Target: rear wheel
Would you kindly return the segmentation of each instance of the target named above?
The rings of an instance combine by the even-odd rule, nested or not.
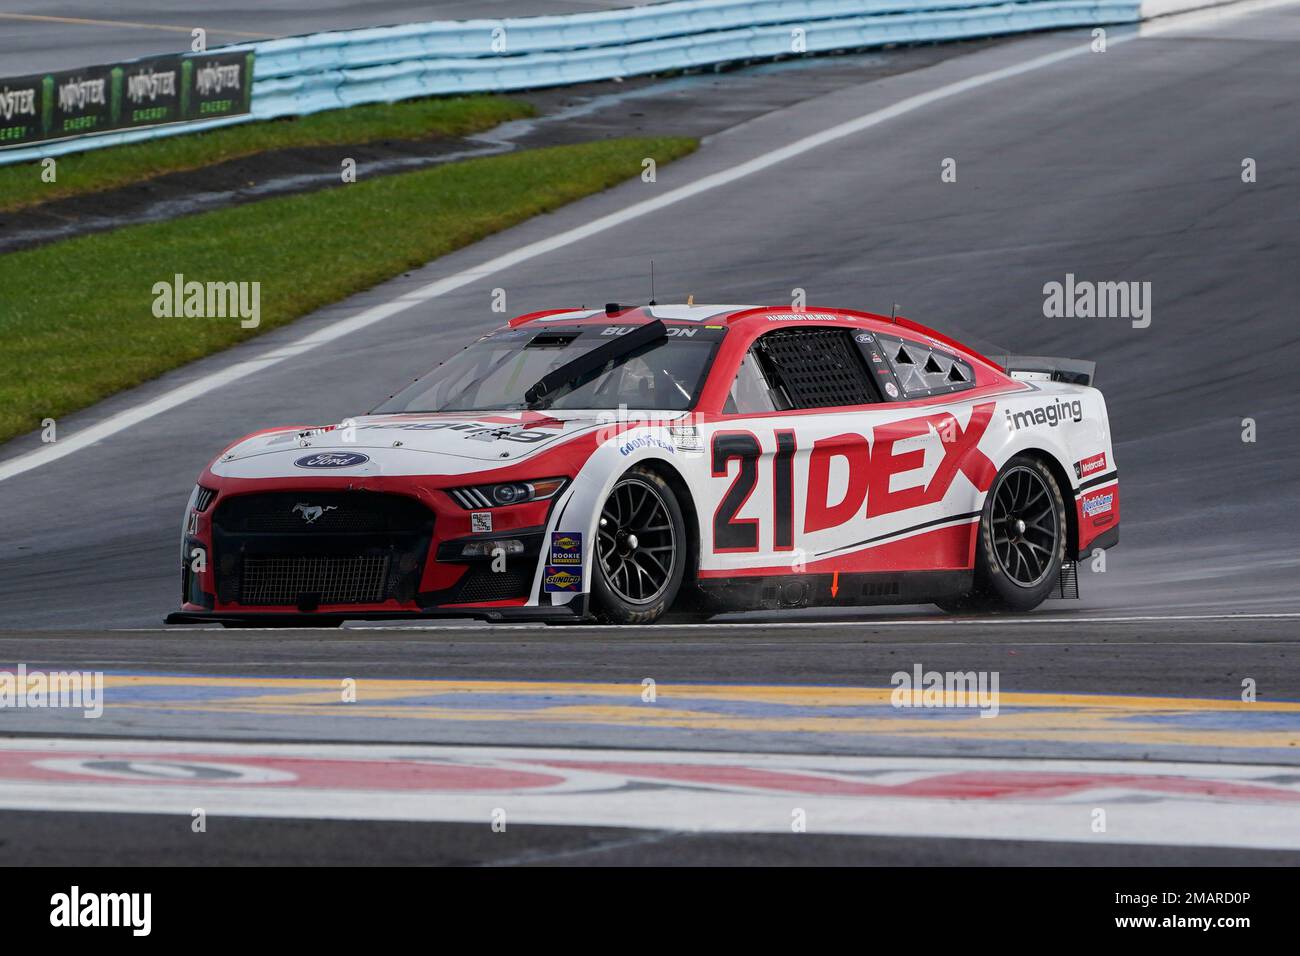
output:
[[[1067,522],[1063,497],[1059,485],[1047,466],[1038,458],[1023,455],[1012,458],[997,475],[986,498],[980,522],[976,554],[974,590],[968,595],[941,603],[939,607],[951,612],[976,611],[1029,611],[1043,602],[1056,586],[1065,556]]]
[[[654,622],[673,604],[683,579],[687,554],[685,523],[679,503],[670,486],[654,472],[639,468],[626,472],[612,488],[602,508],[597,530],[596,565],[592,574],[593,610],[601,621],[620,624],[642,624]]]

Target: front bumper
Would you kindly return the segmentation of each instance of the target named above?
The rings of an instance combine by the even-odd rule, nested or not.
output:
[[[302,614],[293,612],[179,611],[168,614],[165,624],[226,624],[250,626],[293,626],[310,627],[335,623],[339,620],[400,621],[447,619],[463,619],[480,620],[492,623],[579,623],[589,618],[586,594],[578,594],[568,604],[551,606],[469,607],[408,611],[342,610],[331,613]]]
[[[586,616],[585,602],[553,603],[549,593],[533,593],[553,500],[494,508],[488,517],[488,532],[474,526],[477,515],[459,505],[441,488],[392,480],[362,488],[334,485],[277,487],[278,483],[221,483],[202,509],[187,514],[181,558],[181,609],[167,617],[167,623],[265,623],[270,626],[317,621],[458,618],[491,621],[575,621]],[[489,555],[461,552],[466,544],[505,539],[523,551],[510,551],[502,568]]]

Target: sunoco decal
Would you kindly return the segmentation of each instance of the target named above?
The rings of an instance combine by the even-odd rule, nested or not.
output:
[[[554,593],[570,593],[579,591],[581,584],[581,575],[564,567],[548,566],[544,570],[544,591]]]
[[[556,565],[581,566],[583,559],[583,551],[582,534],[578,532],[558,532],[552,532],[549,564]]]

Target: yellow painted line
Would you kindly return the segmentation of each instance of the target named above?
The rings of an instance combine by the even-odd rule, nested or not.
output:
[[[356,679],[354,703],[343,700],[343,679],[106,675],[106,706],[115,707],[112,688],[174,688],[198,693],[191,697],[121,702],[117,707],[158,712],[215,713],[231,716],[519,723],[767,733],[807,733],[982,741],[1049,741],[1078,744],[1171,745],[1234,748],[1300,748],[1300,732],[1293,728],[1205,727],[1182,725],[1177,720],[1204,715],[1287,715],[1300,713],[1300,703],[1103,695],[1000,693],[998,716],[986,719],[977,708],[911,709],[890,707],[893,688],[820,687],[765,685],[657,685],[655,703],[643,702],[640,682],[619,683]],[[773,707],[773,713],[717,713],[716,705],[730,702]],[[845,714],[854,708],[882,710],[886,713]],[[253,691],[243,696],[222,696],[221,690]],[[512,699],[512,706],[497,705],[495,695]],[[799,708],[804,713],[782,713],[780,707]]]
[[[65,24],[149,29],[190,34],[195,27],[125,21],[106,20],[31,14],[0,13],[0,19],[27,21],[60,23]],[[266,39],[266,33],[251,33],[215,28],[204,28],[207,33],[255,39]]]
[[[639,701],[643,689],[639,681],[622,683],[550,682],[471,680],[399,680],[360,678],[356,680],[357,695],[372,700],[455,693],[524,695],[542,698],[554,696],[629,696]],[[890,705],[894,688],[830,687],[819,686],[656,684],[656,696],[660,703],[676,700],[722,700],[802,706],[852,707]],[[998,699],[1000,708],[1014,707],[1113,710],[1136,713],[1157,711],[1300,713],[1300,702],[1223,700],[1192,698],[1042,693],[1000,692]],[[262,678],[125,675],[105,675],[105,687],[152,686],[283,689],[300,692],[284,699],[302,700],[307,692],[315,692],[323,702],[338,702],[342,679],[290,678]],[[228,698],[229,702],[249,703],[257,697]]]
[[[1245,748],[1300,748],[1300,733],[1284,731],[1188,728],[1135,722],[1116,723],[1113,715],[1096,713],[1002,714],[993,719],[980,718],[978,713],[943,719],[826,717],[807,715],[788,717],[737,716],[662,707],[658,704],[590,706],[562,705],[525,710],[452,708],[420,705],[344,704],[334,697],[327,701],[241,700],[198,702],[150,702],[130,706],[145,710],[200,712],[253,716],[368,718],[403,720],[478,722],[527,722],[533,724],[610,725],[645,728],[776,733],[827,733],[903,737],[984,740],[1045,740],[1080,743],[1164,744]],[[1117,716],[1144,717],[1137,711]]]

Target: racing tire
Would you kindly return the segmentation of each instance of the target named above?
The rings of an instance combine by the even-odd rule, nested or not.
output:
[[[950,613],[984,612],[1024,612],[1038,607],[1057,586],[1065,555],[1068,526],[1063,495],[1054,475],[1041,459],[1027,455],[1014,456],[996,476],[985,499],[979,525],[973,589],[970,594],[936,603]]]
[[[677,497],[669,485],[652,470],[634,467],[616,481],[601,509],[597,529],[592,576],[592,611],[599,622],[616,624],[649,624],[657,620],[674,604],[684,576],[688,552],[685,520]]]

